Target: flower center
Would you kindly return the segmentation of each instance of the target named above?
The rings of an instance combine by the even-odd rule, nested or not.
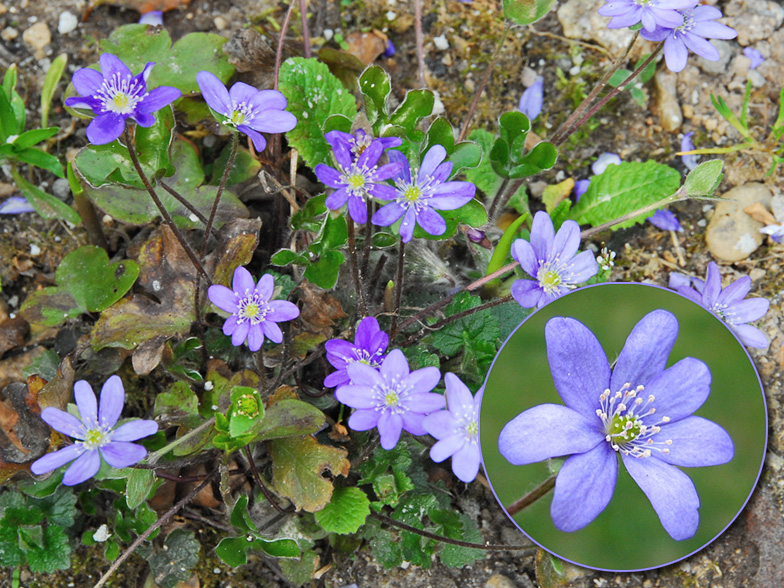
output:
[[[356,170],[355,172],[347,176],[346,179],[349,186],[354,191],[362,189],[366,185],[366,180],[363,174]]]
[[[398,407],[400,400],[400,396],[396,390],[387,390],[385,396],[385,402],[387,407],[394,408]]]
[[[686,32],[692,29],[695,25],[693,14],[693,10],[686,10],[682,12],[684,21],[682,25],[673,29],[677,32]]]
[[[232,112],[227,123],[236,127],[250,122],[256,117],[252,107],[243,102],[241,103],[232,103]]]
[[[649,395],[645,401],[637,395],[645,389],[642,385],[632,389],[628,382],[614,395],[608,388],[599,396],[600,408],[596,410],[596,415],[601,419],[606,440],[614,451],[637,458],[648,458],[653,451],[660,451],[666,455],[673,440],[658,441],[653,439],[661,430],[661,425],[669,422],[670,418],[665,416],[656,422],[649,423],[657,410],[653,406],[656,397]]]
[[[406,400],[410,391],[409,387],[400,385],[399,376],[395,376],[381,385],[374,386],[375,409],[384,412],[388,411],[394,414],[402,414],[408,411]]]
[[[403,196],[407,201],[411,203],[415,203],[422,196],[422,192],[416,184],[412,184],[405,187],[403,191]]]
[[[81,443],[87,450],[94,450],[104,445],[109,442],[111,436],[107,434],[107,432],[100,428],[87,429],[84,441],[77,441],[77,443]]]
[[[540,266],[537,272],[537,281],[546,294],[553,294],[559,292],[562,281],[562,277],[560,273],[553,262],[546,262]]]
[[[352,157],[356,160],[373,141],[373,137],[363,133],[349,140]]]
[[[477,419],[473,417],[467,420],[463,425],[463,429],[465,433],[466,439],[471,442],[477,442],[478,438],[479,427]]]
[[[121,77],[120,74],[116,74],[110,78],[104,80],[96,96],[101,101],[102,111],[108,111],[120,114],[129,115],[133,113],[138,103],[147,95],[145,85],[141,83],[130,76]]]
[[[239,325],[246,321],[250,321],[251,325],[257,325],[264,321],[267,313],[269,312],[270,308],[266,301],[262,299],[260,295],[254,291],[246,290],[244,298],[239,299],[237,315]]]

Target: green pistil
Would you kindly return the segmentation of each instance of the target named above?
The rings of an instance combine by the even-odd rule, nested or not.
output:
[[[478,436],[479,428],[477,420],[472,420],[466,425],[465,430],[466,434],[469,439],[474,439]]]
[[[550,293],[556,292],[558,290],[561,283],[561,276],[557,271],[551,270],[550,271],[540,272],[540,276],[538,278],[540,285],[545,292]]]
[[[246,118],[244,113],[239,110],[233,110],[230,121],[233,125],[237,126],[244,123]]]
[[[641,423],[637,417],[619,416],[615,416],[612,421],[609,430],[609,434],[617,445],[623,445],[632,441],[638,437],[641,433]]]
[[[398,393],[394,390],[388,390],[384,397],[386,405],[391,408],[396,408],[399,404],[400,399]]]
[[[130,97],[126,94],[122,92],[118,92],[112,99],[112,101],[118,112],[124,112],[128,106],[130,101]]]
[[[353,190],[357,190],[361,189],[365,186],[366,182],[366,178],[362,173],[358,172],[354,172],[346,177],[346,180],[349,186]]]
[[[404,189],[403,194],[404,198],[409,202],[413,203],[418,201],[422,195],[420,188],[415,184],[413,184],[408,186]]]
[[[85,439],[83,442],[84,446],[89,450],[92,450],[102,446],[107,441],[105,433],[101,429],[97,428],[87,430]]]

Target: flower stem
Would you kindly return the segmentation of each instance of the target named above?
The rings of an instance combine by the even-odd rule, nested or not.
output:
[[[282,26],[280,31],[276,54],[274,73],[274,80],[273,89],[278,90],[279,80],[279,73],[282,61],[283,47],[285,36],[288,30],[293,10],[295,5],[295,1],[290,1],[288,9]]]
[[[173,197],[177,200],[193,214],[201,222],[206,226],[207,224],[207,218],[183,196],[173,188],[164,182],[159,180],[158,184]]]
[[[373,214],[373,205],[369,198],[367,201],[367,220],[366,222],[363,249],[363,253],[360,274],[366,276],[367,276],[369,267],[369,257],[371,248],[372,234],[372,223],[370,220]],[[371,282],[372,287],[373,282]]]
[[[166,523],[181,509],[192,500],[210,483],[212,479],[219,471],[215,470],[197,486],[163,515],[158,520],[142,533],[137,538],[115,561],[94,586],[93,588],[101,588],[113,574],[135,550],[138,546],[146,540],[149,536]]]
[[[390,331],[390,340],[394,340],[395,337],[398,331],[398,323],[401,303],[402,291],[404,256],[405,244],[401,237],[398,260],[397,273],[395,281],[395,306],[393,319]]]
[[[168,211],[166,210],[142,168],[135,150],[134,143],[126,126],[124,130],[124,136],[129,154],[136,170],[142,181],[164,220],[168,225],[199,274],[203,276],[211,284],[211,279],[198,259],[192,249],[176,226]]]
[[[292,511],[284,509],[278,504],[273,495],[261,478],[259,474],[249,446],[245,446],[244,450],[254,479],[262,491],[262,492],[267,500],[273,508],[282,514],[290,514]]]
[[[507,507],[505,509],[510,516],[514,516],[522,510],[547,494],[554,488],[555,484],[556,476],[553,475],[531,491],[514,502]]]
[[[581,241],[593,235],[618,224],[655,210],[665,205],[689,199],[684,193],[683,187],[673,194],[652,204],[643,207],[613,220],[592,228],[584,230],[580,233]]]
[[[609,80],[625,61],[640,32],[636,31],[633,36],[625,51],[617,58],[609,69],[605,73],[590,93],[561,126],[555,132],[551,140],[556,146],[562,144],[572,131],[569,131],[575,122],[585,111],[591,104],[606,85]]]
[[[359,308],[360,312],[363,317],[367,316],[367,309],[360,275],[359,262],[356,249],[355,232],[354,219],[348,218],[347,226],[348,230],[348,238],[349,260],[351,270],[359,304]]]
[[[76,191],[72,191],[77,209],[87,231],[92,244],[101,247],[108,251],[108,244],[100,221],[93,205],[89,198],[82,191],[78,193]],[[14,169],[12,166],[12,174]]]
[[[203,423],[155,452],[148,455],[147,462],[153,465],[159,461],[164,456],[175,448],[191,438],[199,434],[213,425],[215,421],[215,417],[212,417]]]
[[[307,17],[307,0],[299,0],[299,4],[301,20],[302,33],[305,58],[311,58],[310,35]]]
[[[384,524],[398,528],[402,530],[417,534],[423,537],[445,543],[463,547],[492,551],[505,551],[530,550],[531,555],[536,552],[536,548],[529,545],[521,545],[513,546],[473,543],[449,538],[416,528],[412,526],[375,512],[371,511],[369,515]]]
[[[424,47],[422,23],[422,0],[414,0],[415,22],[415,37],[417,61],[417,67],[418,81],[421,88],[426,88],[426,83],[425,78]]]
[[[510,25],[507,21],[501,38],[488,65],[484,76],[479,86],[476,90],[473,100],[469,108],[459,134],[457,142],[463,141],[467,135],[472,120],[482,94],[490,79],[501,51],[511,29]]]

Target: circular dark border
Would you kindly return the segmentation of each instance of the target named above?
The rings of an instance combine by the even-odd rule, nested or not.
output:
[[[650,567],[642,568],[616,569],[596,567],[568,559],[555,552],[538,542],[523,529],[507,511],[497,494],[489,475],[487,480],[494,497],[504,513],[515,526],[522,533],[537,546],[558,558],[579,567],[601,571],[617,573],[630,573],[658,569],[682,561],[703,550],[721,536],[733,523],[745,508],[757,487],[766,459],[769,436],[768,406],[764,388],[758,371],[748,351],[734,332],[727,325],[724,321],[714,316],[731,334],[745,354],[756,377],[761,394],[765,420],[765,441],[759,469],[753,485],[750,490],[742,505],[723,529],[697,549],[676,559]],[[678,292],[658,285],[632,282],[607,282],[582,287],[564,296],[569,296],[576,292],[597,287],[617,285],[650,287],[676,295],[710,313],[711,312]],[[491,372],[503,350],[516,333],[531,317],[536,315],[541,309],[536,309],[519,323],[505,340],[489,368],[483,384],[483,388],[487,385]],[[479,437],[481,441],[481,409],[480,407],[479,426]],[[481,460],[483,471],[487,474],[483,454]]]

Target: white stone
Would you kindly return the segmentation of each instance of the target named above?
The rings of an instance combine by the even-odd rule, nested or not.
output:
[[[68,11],[64,11],[59,17],[58,28],[58,32],[62,35],[67,34],[75,30],[78,24],[78,20],[75,15]]]
[[[449,44],[444,34],[433,38],[433,42],[435,46],[438,50],[445,50],[449,48]]]

